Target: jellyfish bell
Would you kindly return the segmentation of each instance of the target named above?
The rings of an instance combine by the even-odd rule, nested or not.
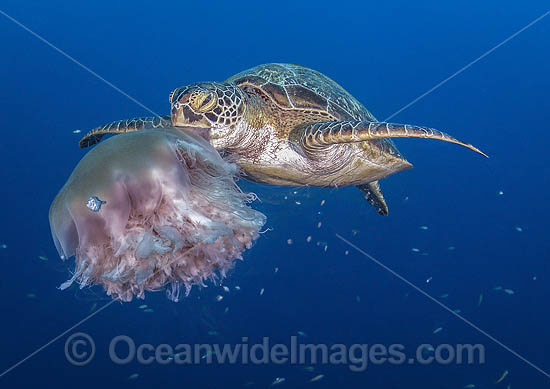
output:
[[[165,289],[170,299],[177,301],[182,285],[188,293],[192,285],[203,284],[205,280],[224,276],[245,250],[251,247],[265,221],[264,215],[248,206],[255,196],[242,192],[234,182],[238,173],[236,165],[224,160],[198,133],[177,128],[148,130],[118,135],[97,146],[81,160],[51,205],[49,217],[53,240],[62,260],[75,256],[75,269],[71,278],[59,287],[63,290],[76,281],[82,288],[88,285],[101,284],[109,295],[124,301],[130,301],[135,296],[144,299],[144,292]]]

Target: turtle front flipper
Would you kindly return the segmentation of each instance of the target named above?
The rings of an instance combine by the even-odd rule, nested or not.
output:
[[[320,122],[311,124],[302,129],[299,133],[295,134],[298,138],[299,143],[306,152],[318,152],[325,146],[360,142],[379,139],[396,138],[419,138],[434,139],[457,144],[470,149],[486,157],[487,155],[472,145],[457,139],[440,131],[430,128],[411,125],[381,122],[363,121],[338,121],[336,122]]]
[[[366,184],[358,185],[357,188],[362,191],[365,195],[365,199],[374,207],[379,215],[383,216],[387,216],[389,211],[387,205],[380,188],[378,181],[374,181]]]
[[[158,116],[156,117],[141,117],[116,121],[97,127],[91,130],[80,140],[79,144],[80,148],[85,148],[93,145],[99,143],[104,135],[111,134],[117,134],[149,129],[166,128],[172,127],[172,124],[170,116]]]

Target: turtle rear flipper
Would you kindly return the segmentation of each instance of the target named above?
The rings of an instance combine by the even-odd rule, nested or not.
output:
[[[365,198],[376,210],[379,215],[384,216],[388,216],[388,207],[381,191],[378,181],[375,181],[370,183],[359,185],[356,187],[365,194]]]
[[[149,129],[166,128],[172,127],[170,116],[155,117],[141,117],[124,120],[115,121],[95,128],[91,130],[80,140],[79,144],[80,148],[85,148],[93,145],[99,143],[104,135],[109,134],[117,134],[136,131]]]
[[[354,143],[378,139],[397,138],[419,138],[434,139],[457,144],[463,146],[487,157],[487,155],[472,145],[468,143],[461,141],[443,132],[431,128],[402,124],[398,124],[382,122],[362,121],[353,121],[320,122],[311,124],[302,129],[299,135],[299,142],[301,146],[305,151],[314,152],[318,151],[325,146],[340,144]]]

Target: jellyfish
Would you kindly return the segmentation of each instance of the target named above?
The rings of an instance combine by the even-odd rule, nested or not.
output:
[[[222,279],[237,259],[242,259],[242,253],[251,247],[265,221],[264,215],[249,206],[256,195],[242,192],[235,182],[239,170],[235,164],[225,160],[201,137],[191,131],[168,128],[120,134],[97,146],[82,158],[52,203],[49,214],[52,238],[63,261],[75,256],[75,267],[71,277],[59,287],[65,289],[75,282],[82,287],[100,284],[111,297],[130,302],[134,296],[143,299],[146,291],[165,290],[170,300],[179,301],[181,287],[187,295],[193,285],[205,285],[205,281]]]

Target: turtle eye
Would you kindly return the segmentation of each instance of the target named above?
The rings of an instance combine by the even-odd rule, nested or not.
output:
[[[217,97],[215,93],[210,91],[200,91],[192,96],[190,100],[190,104],[192,109],[197,112],[208,112],[216,106],[217,102]]]

